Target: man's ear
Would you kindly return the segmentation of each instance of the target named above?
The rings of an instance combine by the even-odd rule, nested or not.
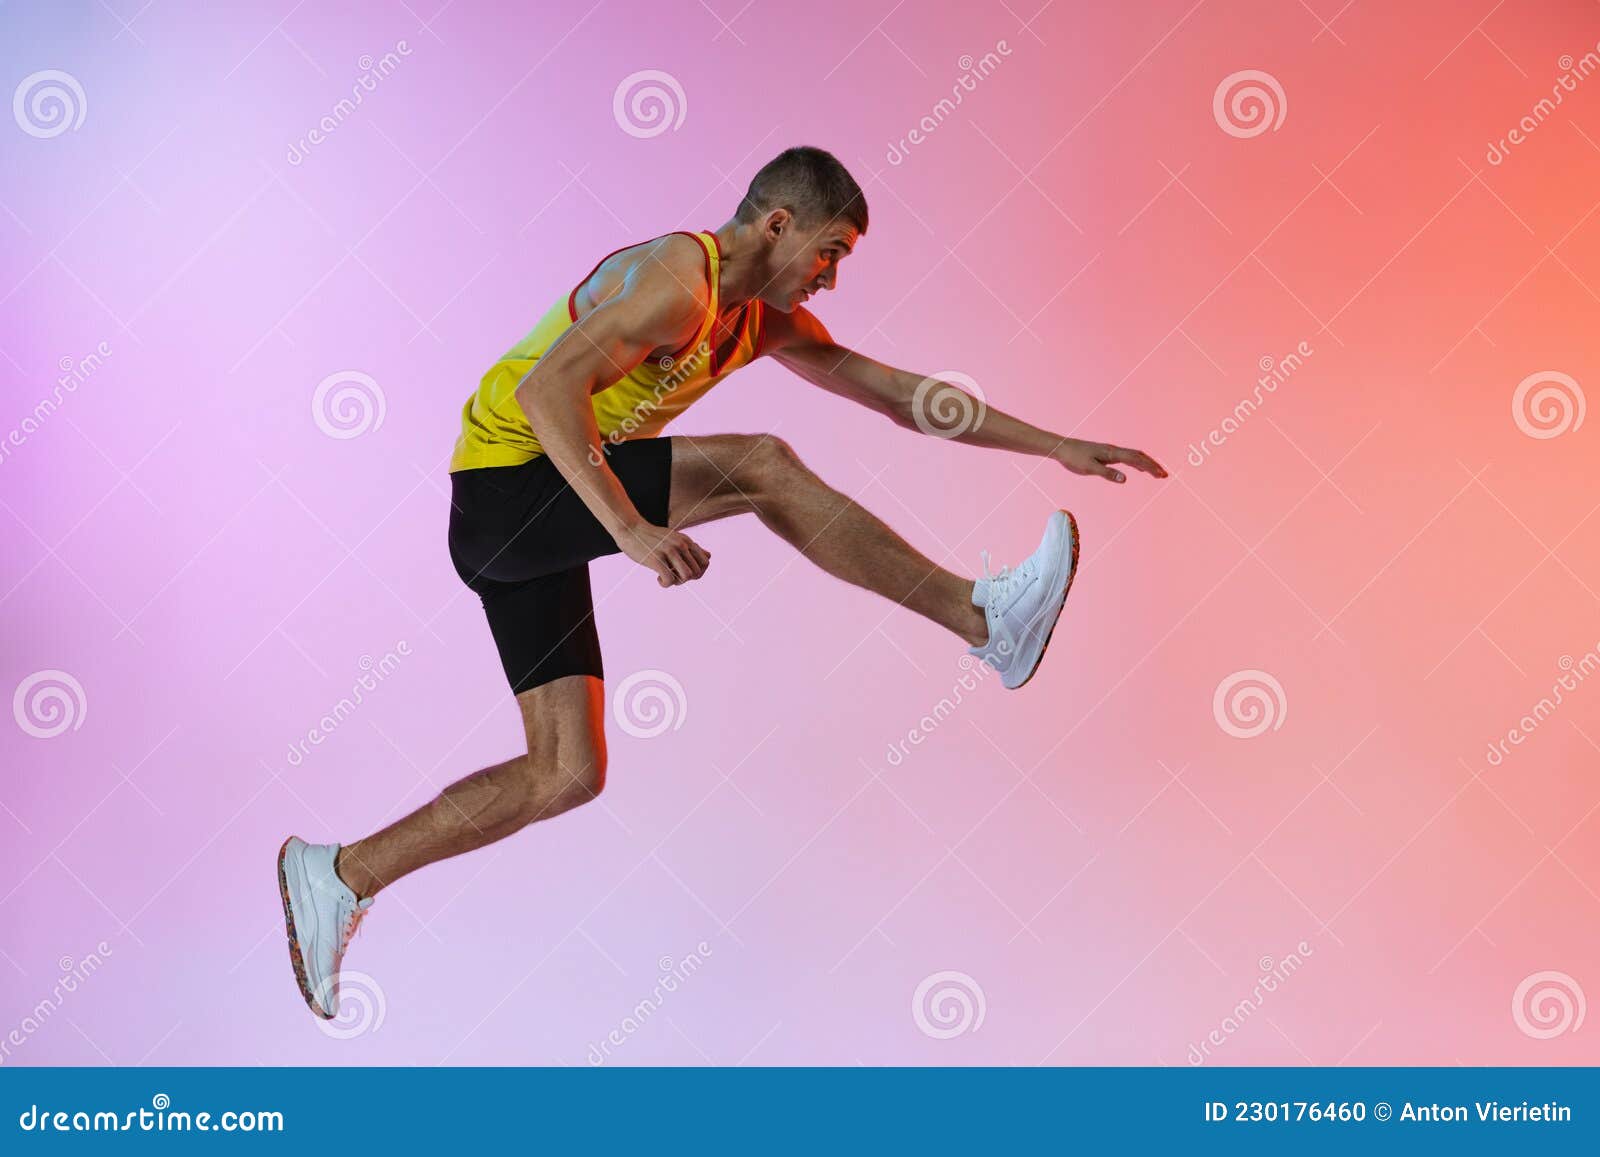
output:
[[[793,218],[788,209],[780,207],[767,214],[765,226],[765,235],[769,241],[776,243],[781,237],[793,224]]]

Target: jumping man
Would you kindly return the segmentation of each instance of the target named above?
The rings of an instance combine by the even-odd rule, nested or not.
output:
[[[1079,537],[1070,513],[1052,512],[1037,550],[1012,569],[972,579],[947,571],[918,552],[880,520],[813,474],[785,441],[769,434],[663,437],[666,424],[730,373],[766,354],[820,388],[855,401],[901,425],[965,443],[1051,458],[1073,473],[1124,482],[1118,463],[1164,478],[1167,471],[1140,450],[1064,437],[985,406],[981,421],[959,431],[937,430],[917,408],[926,396],[925,378],[839,346],[804,304],[815,292],[835,289],[839,265],[868,229],[863,191],[836,158],[819,148],[788,148],[756,174],[734,216],[715,231],[673,232],[608,254],[489,370],[465,406],[451,462],[450,553],[461,580],[478,595],[525,726],[527,752],[461,779],[411,814],[352,844],[311,844],[291,836],[279,851],[278,872],[295,977],[311,1011],[326,1019],[338,1015],[338,971],[352,935],[379,890],[425,865],[481,847],[595,798],[605,783],[602,670],[587,563],[618,552],[654,572],[663,588],[699,579],[712,559],[683,529],[748,512],[826,572],[902,605],[953,632],[1012,689],[1024,685],[1038,666],[1076,572]]]

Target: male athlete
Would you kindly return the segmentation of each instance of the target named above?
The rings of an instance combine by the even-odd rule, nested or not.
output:
[[[527,752],[461,779],[413,813],[350,845],[287,839],[277,860],[291,959],[303,997],[318,1017],[338,1015],[338,972],[351,936],[380,889],[425,865],[478,848],[595,798],[605,782],[602,670],[587,563],[619,551],[672,587],[701,578],[712,559],[683,528],[748,512],[829,574],[906,606],[953,632],[1012,689],[1026,683],[1039,663],[1076,571],[1079,537],[1070,513],[1052,512],[1037,551],[1010,569],[974,580],[950,572],[923,556],[877,518],[810,472],[786,442],[769,434],[662,437],[666,424],[725,376],[766,354],[820,388],[858,402],[904,427],[1054,460],[1072,472],[1124,482],[1118,462],[1162,478],[1167,471],[1143,452],[1049,433],[957,393],[982,419],[961,430],[939,430],[919,408],[928,403],[926,379],[839,346],[803,302],[837,283],[838,267],[868,228],[867,206],[858,184],[828,151],[801,146],[784,151],[755,175],[734,217],[715,231],[675,232],[614,251],[547,311],[530,332],[490,368],[465,406],[451,464],[450,552],[459,577],[481,598],[505,673],[523,715]]]

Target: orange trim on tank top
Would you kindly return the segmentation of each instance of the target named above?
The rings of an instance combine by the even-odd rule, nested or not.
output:
[[[741,309],[739,317],[731,332],[735,334],[733,353],[735,357],[745,328],[751,303],[747,302]],[[752,347],[751,361],[759,354],[760,342],[764,333],[764,308],[757,316],[758,327]],[[720,269],[722,254],[719,241],[714,231],[710,235],[717,250],[719,265],[718,305],[720,305]],[[711,350],[711,376],[717,376],[719,369],[716,348]],[[713,325],[713,338],[716,329]]]

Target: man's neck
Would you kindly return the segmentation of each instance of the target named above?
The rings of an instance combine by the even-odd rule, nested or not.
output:
[[[766,276],[758,258],[759,250],[752,242],[748,232],[735,219],[731,219],[714,231],[720,251],[720,305],[723,311],[736,310],[757,296],[764,287]]]

